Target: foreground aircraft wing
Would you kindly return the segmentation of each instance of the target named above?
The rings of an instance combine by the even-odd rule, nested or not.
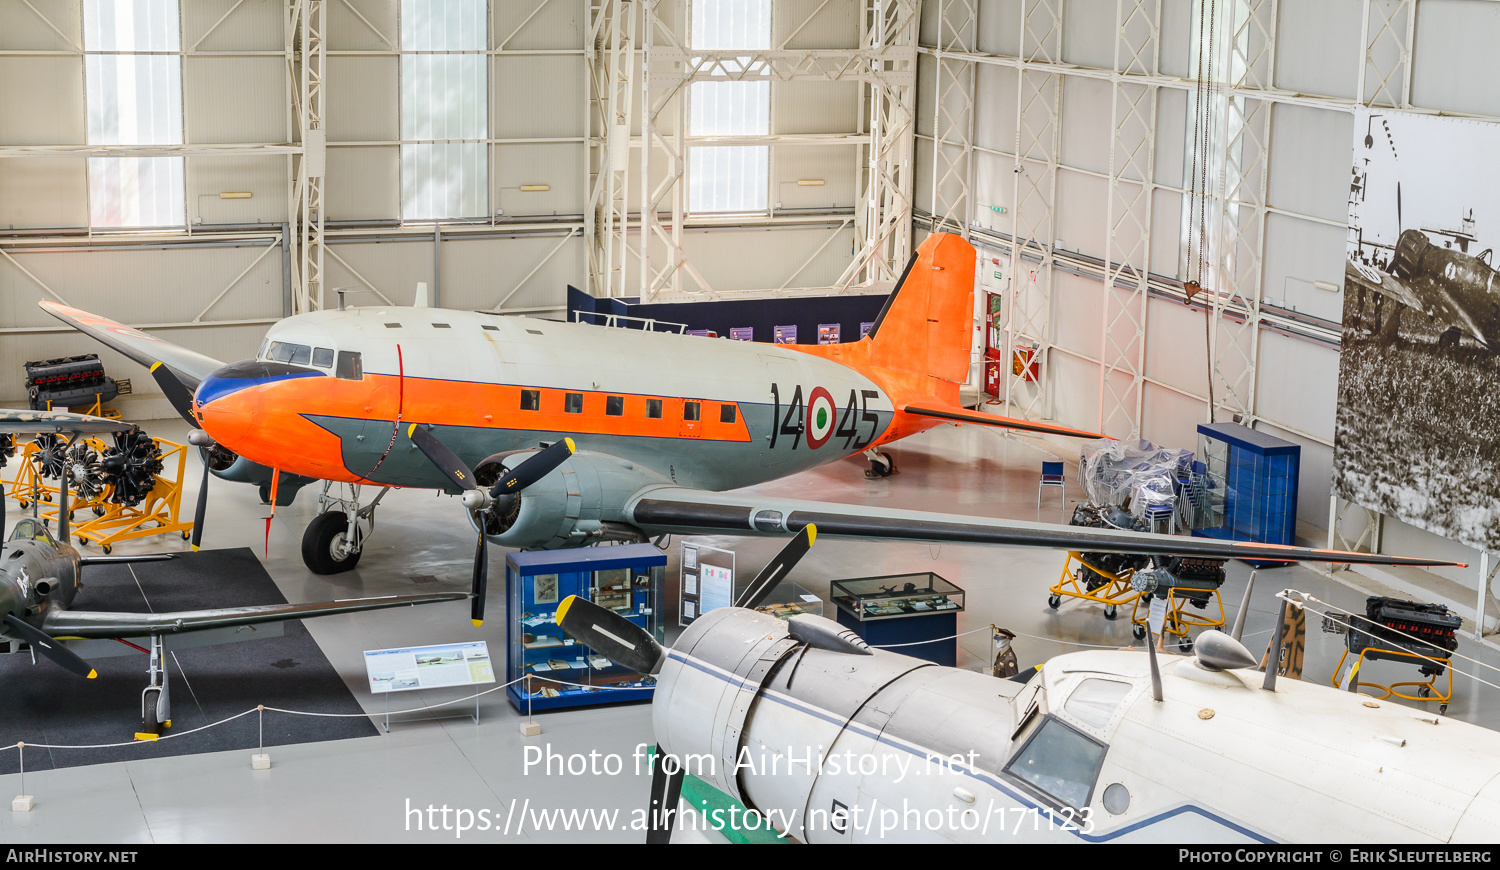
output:
[[[1108,438],[1109,436],[1052,424],[984,413],[930,401],[923,401],[903,405],[900,410],[908,414],[957,423],[966,423],[1012,429],[1021,431],[1081,438],[1094,440]]]
[[[49,314],[149,369],[156,363],[163,363],[192,390],[206,377],[223,366],[222,362],[96,315],[44,299],[37,304]]]
[[[1358,563],[1415,566],[1463,566],[1452,561],[1386,555],[1049,524],[995,518],[828,503],[750,494],[705,492],[664,485],[642,489],[630,498],[624,507],[627,520],[651,536],[670,533],[685,534],[785,535],[815,523],[819,536],[1057,548],[1062,550],[1292,562]]]
[[[1430,306],[1425,303],[1417,292],[1403,281],[1388,273],[1363,264],[1356,264],[1346,259],[1346,281],[1369,291],[1380,294],[1398,303],[1419,311],[1426,311]]]
[[[91,434],[124,432],[137,428],[134,424],[89,415],[58,411],[47,411],[16,409],[0,409],[0,435],[23,435],[49,433],[76,433]]]
[[[468,599],[468,593],[453,592],[353,599],[321,603],[254,606],[208,610],[146,613],[53,610],[45,619],[41,627],[45,633],[58,638],[111,638],[180,633],[214,628],[238,626],[414,605]]]

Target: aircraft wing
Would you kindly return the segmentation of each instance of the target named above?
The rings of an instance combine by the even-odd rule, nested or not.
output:
[[[650,535],[689,534],[786,535],[815,523],[819,536],[1053,548],[1062,550],[1292,562],[1357,563],[1428,567],[1462,565],[1444,560],[1408,557],[1049,524],[995,518],[839,504],[738,493],[713,493],[663,485],[641,489],[625,505],[626,519]]]
[[[1385,271],[1346,260],[1346,282],[1362,287],[1368,291],[1380,294],[1398,303],[1419,311],[1426,311],[1429,307],[1411,286]]]
[[[130,431],[136,428],[135,424],[93,416],[60,411],[44,411],[20,409],[0,409],[0,435],[23,435],[47,433],[76,433],[92,434]]]
[[[469,593],[453,592],[416,595],[388,596],[345,600],[321,603],[253,606],[208,610],[147,613],[54,610],[44,619],[41,629],[55,638],[113,638],[172,634],[223,627],[230,627],[430,603],[469,599]]]
[[[223,366],[222,362],[88,312],[47,300],[37,303],[44,311],[149,369],[157,362],[163,363],[191,389],[195,389],[204,378]]]
[[[983,413],[931,401],[923,401],[902,405],[900,410],[909,414],[958,423],[966,423],[1012,429],[1022,431],[1082,438],[1094,440],[1108,438],[1109,436],[1052,424]]]

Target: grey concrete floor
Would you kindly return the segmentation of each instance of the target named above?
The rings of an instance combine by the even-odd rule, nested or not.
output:
[[[630,814],[645,804],[650,777],[634,761],[638,748],[652,741],[649,705],[637,704],[537,714],[543,733],[527,739],[518,732],[523,719],[497,691],[480,699],[480,723],[463,718],[400,724],[378,737],[272,748],[272,769],[253,771],[248,752],[227,752],[70,768],[27,775],[24,788],[37,802],[31,813],[0,812],[0,843],[81,842],[423,842],[428,841],[641,842]],[[932,570],[967,590],[967,610],[959,615],[960,632],[1000,625],[1020,634],[1015,644],[1022,667],[1094,645],[1130,646],[1129,620],[1105,621],[1099,606],[1067,601],[1057,611],[1046,606],[1047,587],[1057,580],[1065,557],[1058,551],[967,546],[854,542],[822,537],[792,578],[826,601],[832,579]],[[972,427],[944,427],[893,447],[900,474],[887,480],[866,481],[863,460],[849,459],[756,488],[782,495],[838,502],[1056,521],[1082,496],[1070,467],[1066,506],[1051,489],[1036,508],[1039,462],[1052,456],[1031,442]],[[301,532],[316,512],[316,488],[308,488],[291,506],[277,510],[264,565],[291,602],[444,589],[467,590],[473,535],[455,499],[420,491],[391,492],[378,510],[375,532],[356,571],[330,577],[312,575],[300,559]],[[371,717],[381,717],[386,702],[366,692],[362,650],[482,638],[498,658],[504,644],[503,551],[492,547],[492,594],[484,627],[470,626],[467,602],[311,620],[305,624]],[[1360,578],[1293,567],[1259,572],[1245,631],[1249,647],[1266,644],[1275,611],[1275,591],[1294,587],[1351,610],[1362,611],[1364,594],[1345,584]],[[266,511],[251,488],[214,480],[204,547],[263,546]],[[547,775],[526,766],[527,752],[617,755],[624,771]],[[1500,728],[1500,693],[1460,676],[1449,716]],[[757,571],[781,546],[778,540],[705,537],[692,540],[735,550],[740,574]],[[1306,679],[1327,680],[1336,663],[1341,641],[1309,623]],[[569,831],[554,817],[550,830],[534,813],[569,809],[619,812],[613,826],[594,818]],[[960,667],[979,669],[990,659],[987,630],[960,638]],[[1249,574],[1248,567],[1234,562],[1222,596],[1231,622]],[[392,703],[398,709],[457,699],[468,692],[406,692]],[[179,539],[165,538],[118,546],[120,553],[186,548]],[[181,442],[187,427],[177,420],[148,423],[152,434]],[[454,831],[461,809],[490,820],[490,830]],[[1366,678],[1415,678],[1415,669],[1378,664]],[[1459,651],[1494,664],[1500,656],[1466,638]],[[20,777],[0,776],[0,799],[21,793]],[[187,506],[195,496],[199,470],[195,457],[187,469]],[[670,546],[669,578],[678,572],[679,537]],[[442,821],[445,806],[450,830],[430,830],[430,820]],[[528,822],[518,831],[514,818],[524,810]],[[461,715],[473,702],[448,710]]]

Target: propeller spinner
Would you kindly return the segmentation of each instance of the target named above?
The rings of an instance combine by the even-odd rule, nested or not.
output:
[[[472,580],[472,601],[471,620],[476,627],[483,623],[487,583],[488,556],[483,513],[499,496],[518,493],[548,475],[577,450],[571,437],[555,442],[527,459],[504,475],[489,490],[479,486],[473,470],[428,430],[412,423],[407,430],[408,436],[434,466],[457,486],[464,490],[463,503],[474,516],[479,533],[475,551]]]

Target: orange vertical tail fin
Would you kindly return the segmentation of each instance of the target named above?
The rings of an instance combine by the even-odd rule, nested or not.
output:
[[[959,236],[933,233],[923,241],[894,292],[887,301],[870,332],[871,343],[869,361],[873,366],[962,384],[969,374],[972,335],[975,249]]]

